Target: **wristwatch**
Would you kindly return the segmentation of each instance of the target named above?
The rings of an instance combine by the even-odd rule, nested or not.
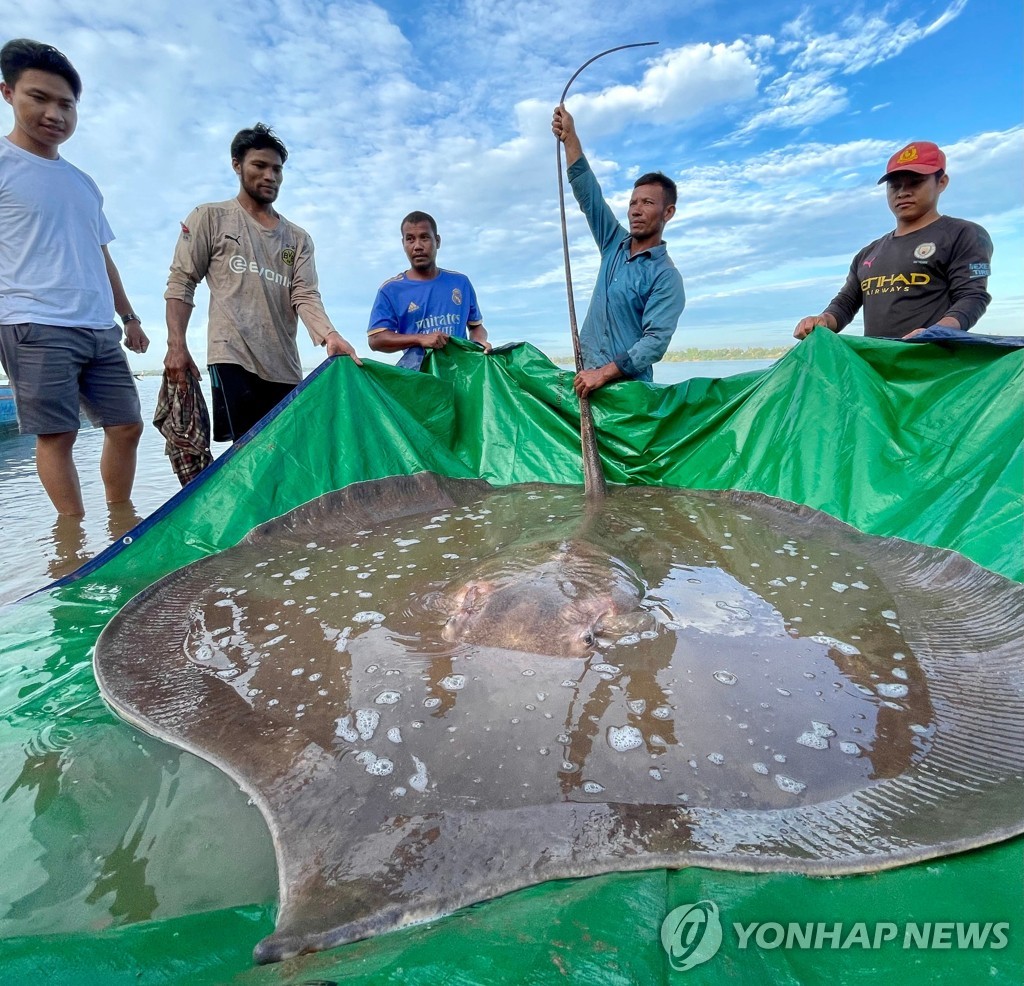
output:
[[[122,324],[126,326],[128,322],[135,321],[139,322],[141,325],[141,319],[133,311],[129,311],[118,316],[121,318]]]

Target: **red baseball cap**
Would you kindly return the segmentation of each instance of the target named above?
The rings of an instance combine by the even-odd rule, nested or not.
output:
[[[896,172],[907,171],[924,175],[933,174],[946,169],[946,159],[944,154],[936,144],[925,141],[916,141],[907,145],[889,159],[885,174],[878,180],[878,184],[885,182],[890,175]]]

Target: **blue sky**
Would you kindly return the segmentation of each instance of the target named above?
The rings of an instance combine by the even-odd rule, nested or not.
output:
[[[444,0],[318,3],[301,0],[183,0],[130,4],[75,0],[38,0],[5,10],[3,34],[36,38],[64,49],[84,77],[79,128],[63,154],[98,180],[117,239],[111,249],[153,344],[146,357],[131,356],[136,369],[159,367],[165,346],[162,293],[179,223],[198,202],[227,199],[238,191],[227,151],[233,133],[259,119],[273,125],[291,150],[278,209],[313,234],[325,305],[338,328],[366,355],[365,322],[378,284],[405,267],[398,222],[412,208],[435,214],[443,239],[439,262],[472,278],[493,342],[528,340],[553,356],[570,352],[550,112],[567,79],[583,61],[610,46],[657,39],[659,47],[612,53],[586,70],[568,98],[585,148],[620,218],[636,175],[660,168],[679,182],[679,210],[665,232],[670,252],[683,275],[688,299],[672,348],[787,345],[797,319],[821,311],[840,285],[855,251],[893,226],[877,181],[890,154],[911,139],[934,139],[947,153],[951,178],[941,211],[985,224],[995,244],[990,308],[978,331],[1019,333],[1024,291],[1024,125],[1022,121],[1022,6],[1018,0],[945,0],[880,4],[634,0],[625,9],[601,0]],[[582,321],[599,258],[583,222],[570,201],[570,236],[577,307]],[[200,364],[205,354],[206,291],[201,291],[188,339]],[[303,362],[312,367],[322,354],[299,329]]]

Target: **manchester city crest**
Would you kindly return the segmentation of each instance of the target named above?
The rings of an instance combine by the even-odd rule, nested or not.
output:
[[[914,257],[919,260],[926,260],[935,254],[936,250],[936,246],[934,242],[927,242],[918,245],[914,252]]]

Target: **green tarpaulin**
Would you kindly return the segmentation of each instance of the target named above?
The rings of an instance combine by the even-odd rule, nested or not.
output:
[[[101,628],[127,599],[165,573],[238,541],[252,527],[332,489],[370,478],[428,470],[502,485],[527,481],[581,483],[577,406],[568,373],[526,344],[487,356],[455,341],[420,374],[336,358],[317,372],[255,436],[235,448],[128,537],[73,578],[0,612],[0,969],[6,982],[60,984],[273,984],[315,981],[411,984],[821,982],[1019,983],[1024,960],[1024,840],[876,875],[827,879],[685,870],[616,875],[536,886],[435,922],[274,967],[252,967],[251,947],[272,930],[276,877],[270,839],[257,812],[227,779],[205,763],[141,736],[105,709],[91,671],[91,652]],[[819,508],[865,531],[951,548],[1012,579],[1023,580],[1024,351],[848,339],[819,331],[766,371],[670,386],[623,383],[596,393],[593,405],[606,474],[611,482],[760,491]],[[716,903],[725,933],[715,957],[687,972],[674,972],[659,937],[667,912],[700,899]],[[842,926],[810,947],[735,932],[753,923]],[[927,941],[905,938],[906,924],[952,927]],[[973,924],[1004,929],[980,942],[956,937]]]

